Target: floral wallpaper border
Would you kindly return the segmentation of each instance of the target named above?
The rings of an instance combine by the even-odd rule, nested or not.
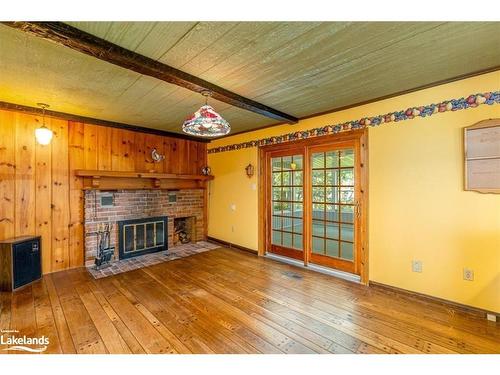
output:
[[[434,115],[438,113],[468,109],[477,107],[484,104],[491,105],[500,103],[500,91],[494,91],[469,95],[465,98],[447,100],[439,103],[416,107],[412,107],[407,109],[376,116],[363,118],[361,119],[338,124],[324,126],[271,137],[218,147],[209,149],[208,152],[210,154],[261,146],[280,143],[313,137],[323,136],[325,135],[365,128],[369,126],[374,127],[386,123],[403,121],[413,119],[417,117],[426,117]]]

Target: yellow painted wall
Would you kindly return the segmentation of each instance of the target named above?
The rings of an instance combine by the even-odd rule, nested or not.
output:
[[[500,312],[500,195],[463,191],[463,153],[462,136],[463,128],[484,119],[500,117],[500,105],[483,105],[475,108],[383,125],[369,130],[369,276],[370,280],[489,310]],[[250,179],[245,175],[244,167],[249,163],[257,165],[257,148],[209,154],[208,162],[216,179],[211,182],[209,208],[209,236],[257,250],[258,242],[257,177]],[[296,125],[284,125],[222,139],[211,143],[209,148],[287,133],[292,130],[309,129],[323,125],[339,123],[482,92],[500,90],[500,71],[491,73],[330,114],[301,121]],[[471,282],[462,280],[463,267],[473,268],[475,280]],[[411,273],[412,259],[423,261],[423,273]]]

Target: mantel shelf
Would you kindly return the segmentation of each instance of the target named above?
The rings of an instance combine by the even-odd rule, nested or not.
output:
[[[98,170],[75,170],[75,175],[84,179],[83,189],[88,190],[92,189],[111,190],[142,189],[170,189],[193,188],[204,188],[207,181],[212,180],[214,176],[199,175],[191,174],[169,174],[153,172],[110,171]]]

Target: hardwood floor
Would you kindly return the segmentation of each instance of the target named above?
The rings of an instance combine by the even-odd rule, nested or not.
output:
[[[47,275],[40,281],[13,294],[1,293],[0,329],[17,329],[20,335],[49,337],[50,344],[46,353],[500,353],[500,325],[470,313],[437,303],[418,300],[406,295],[377,288],[370,288],[280,263],[237,250],[222,248],[103,279],[95,280],[82,268]]]

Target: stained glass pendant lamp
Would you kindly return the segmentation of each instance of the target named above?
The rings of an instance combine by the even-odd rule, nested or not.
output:
[[[200,109],[186,119],[183,124],[182,127],[183,132],[191,135],[203,137],[216,137],[226,135],[230,132],[231,129],[229,123],[216,112],[212,106],[208,105],[208,97],[212,95],[210,91],[203,91],[202,94],[206,97],[205,104]]]

